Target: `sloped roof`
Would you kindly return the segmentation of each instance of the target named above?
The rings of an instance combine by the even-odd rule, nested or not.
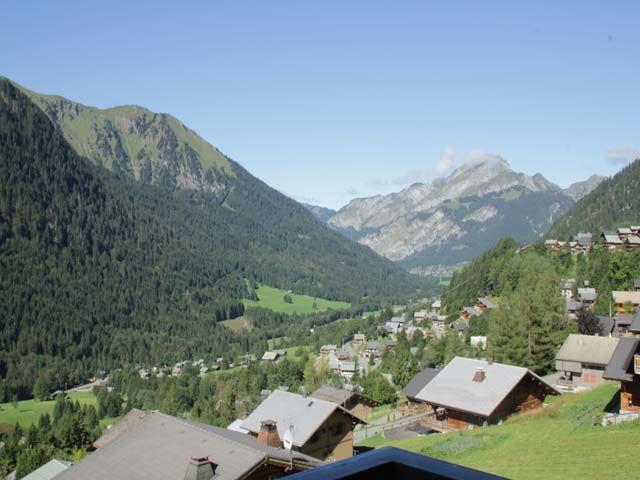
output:
[[[593,336],[577,334],[570,334],[565,341],[556,356],[556,360],[570,361],[598,365],[607,365],[618,343],[619,338],[609,337]]]
[[[212,426],[189,421],[157,412],[147,412],[141,421],[127,429],[114,440],[83,459],[56,477],[56,480],[172,480],[184,478],[190,457],[194,455],[206,456],[217,465],[215,480],[234,480],[243,478],[257,467],[267,461],[292,462],[300,468],[307,468],[323,464],[318,460],[298,452],[284,450],[257,444],[256,439],[252,436]]]
[[[479,297],[478,299],[486,308],[490,309],[495,308],[495,305],[489,298],[485,297]]]
[[[617,244],[621,244],[622,242],[618,235],[612,234],[604,234],[603,237],[605,242],[608,243]]]
[[[147,414],[143,411],[138,409],[131,409],[121,420],[107,428],[104,432],[93,444],[94,448],[102,448],[128,430],[142,422]]]
[[[277,427],[280,438],[284,438],[284,434],[289,427],[293,425],[293,444],[299,447],[303,446],[317,430],[333,413],[337,409],[350,416],[357,422],[366,423],[347,410],[335,403],[311,397],[307,397],[292,393],[276,390],[259,405],[242,423],[241,427],[257,434],[261,427],[261,421],[268,420],[273,420],[277,423]]]
[[[335,388],[329,385],[323,385],[315,391],[310,395],[311,397],[332,402],[342,406],[346,402],[357,393],[344,389]]]
[[[581,301],[595,301],[597,296],[596,291],[594,288],[579,288],[577,289],[578,295]]]
[[[439,373],[438,369],[428,367],[416,374],[404,388],[401,393],[408,398],[413,399],[417,396],[420,391]]]
[[[547,386],[550,391],[557,393],[557,391],[528,369],[520,367],[496,363],[491,363],[481,360],[460,357],[456,357],[448,364],[417,394],[416,398],[428,403],[476,414],[486,417],[490,416],[505,398],[525,376],[530,375]],[[472,381],[477,367],[483,367],[486,376],[483,382]]]
[[[633,381],[633,374],[630,370],[631,363],[634,355],[638,350],[640,343],[640,339],[632,337],[621,337],[615,350],[607,366],[603,375],[605,379],[625,381]]]
[[[623,304],[629,302],[636,304],[640,304],[640,291],[612,291],[612,295],[614,299],[614,302]]]
[[[51,460],[22,478],[24,480],[51,480],[64,471],[72,466],[72,462],[55,459]]]
[[[628,327],[630,331],[635,332],[640,332],[640,312],[638,312],[634,317],[633,321],[631,323]]]

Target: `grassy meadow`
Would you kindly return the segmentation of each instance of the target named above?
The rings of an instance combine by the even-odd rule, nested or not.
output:
[[[283,313],[292,314],[296,313],[300,314],[304,314],[323,311],[331,309],[337,310],[349,308],[352,304],[345,302],[328,300],[305,295],[301,295],[292,293],[265,285],[260,285],[256,291],[259,299],[258,301],[244,299],[243,301],[245,308],[254,307],[260,307]],[[284,301],[284,295],[288,295],[292,298],[292,303],[288,303]],[[317,308],[313,308],[314,302]]]

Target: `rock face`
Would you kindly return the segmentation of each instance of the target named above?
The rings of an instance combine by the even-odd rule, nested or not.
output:
[[[566,194],[570,196],[576,202],[582,198],[587,195],[599,185],[606,177],[598,175],[593,175],[586,180],[574,183],[564,190]]]
[[[448,176],[429,183],[418,183],[396,193],[353,200],[327,221],[331,226],[379,253],[418,273],[432,271],[437,267],[455,265],[471,259],[494,244],[499,238],[510,236],[521,242],[534,240],[546,231],[551,224],[573,204],[573,198],[539,174],[531,176],[513,171],[505,159],[497,156],[486,156],[481,159],[461,166]]]

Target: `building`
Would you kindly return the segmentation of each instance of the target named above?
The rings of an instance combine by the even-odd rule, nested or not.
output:
[[[51,480],[57,477],[61,473],[69,468],[74,464],[71,462],[57,459],[53,459],[38,468],[22,478],[22,480]]]
[[[292,475],[290,480],[380,480],[385,479],[406,480],[499,480],[504,478],[495,475],[457,465],[441,460],[393,447],[381,447],[344,460]]]
[[[249,431],[254,436],[258,436],[265,421],[273,422],[275,433],[280,441],[284,440],[285,434],[290,437],[293,451],[300,452],[322,460],[332,461],[347,458],[353,455],[353,430],[356,424],[366,422],[336,403],[292,393],[276,390],[255,409],[243,422],[241,427]]]
[[[366,341],[366,337],[364,334],[360,333],[356,333],[353,337],[352,344],[358,346],[364,344]]]
[[[621,337],[604,373],[604,379],[610,380],[619,381],[621,386],[620,395],[620,413],[640,413],[640,339],[633,337]]]
[[[368,341],[365,348],[364,355],[367,359],[371,356],[374,356],[374,358],[378,358],[383,356],[384,352],[384,346],[379,343],[380,342],[374,341]]]
[[[582,307],[583,306],[581,302],[573,301],[566,301],[566,311],[569,317],[569,318],[576,319],[578,318],[578,313]]]
[[[619,338],[576,334],[570,334],[565,341],[556,356],[556,370],[562,372],[566,380],[577,386],[593,386],[602,382],[604,372],[618,343]]]
[[[571,250],[575,253],[588,253],[593,245],[593,235],[590,233],[580,232],[575,235],[573,239],[578,244]]]
[[[428,312],[425,310],[419,310],[421,311],[416,311],[413,316],[415,321],[419,322],[424,320],[428,318]]]
[[[218,480],[264,480],[322,465],[321,461],[302,453],[273,447],[259,441],[252,436],[155,412],[132,410],[128,415],[138,415],[139,421],[129,423],[128,428],[118,428],[119,435],[110,437],[108,442],[100,442],[103,446],[58,475],[55,480],[126,480],[146,478],[157,480],[174,480],[204,478],[214,478]],[[193,475],[199,473],[208,476]]]
[[[489,298],[485,297],[480,297],[475,301],[475,306],[479,311],[484,313],[488,310],[495,308],[495,304]]]
[[[613,291],[612,294],[616,308],[619,313],[634,313],[632,312],[626,312],[625,305],[632,304],[634,309],[634,312],[638,310],[638,306],[640,305],[640,291]]]
[[[335,353],[337,346],[333,344],[327,344],[320,347],[320,354],[323,356],[327,356],[331,353]]]
[[[415,395],[415,399],[428,404],[439,413],[437,417],[440,424],[434,423],[433,428],[438,429],[439,425],[447,429],[463,429],[498,423],[515,413],[541,408],[546,396],[560,393],[537,375],[526,368],[460,357],[456,357],[443,368],[426,386]]]
[[[310,396],[318,399],[332,402],[337,404],[348,410],[359,418],[366,420],[371,414],[374,407],[378,405],[378,402],[357,392],[325,385],[313,392]]]
[[[576,280],[574,279],[563,279],[562,282],[562,295],[568,300],[572,300],[573,298],[573,290],[576,284]]]
[[[349,382],[351,381],[356,372],[356,363],[353,361],[339,361],[339,372],[343,379]]]
[[[399,408],[400,412],[405,415],[412,415],[431,410],[431,407],[417,398],[418,393],[439,373],[439,369],[427,367],[416,374],[402,390],[402,394],[407,398],[407,403]]]
[[[591,308],[594,304],[596,300],[597,296],[596,289],[589,287],[586,287],[577,289],[578,297],[579,301],[584,305]]]
[[[460,310],[460,315],[463,319],[468,320],[473,316],[480,316],[483,312],[479,308],[474,305],[475,306],[469,307],[462,307],[461,312]]]
[[[613,249],[619,249],[623,247],[623,242],[617,234],[602,233],[603,244],[606,248]]]
[[[470,336],[470,346],[478,348],[482,350],[486,350],[487,346],[487,336]]]

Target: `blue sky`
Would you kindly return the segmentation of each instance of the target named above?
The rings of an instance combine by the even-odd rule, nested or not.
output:
[[[396,191],[413,182],[430,180],[443,165],[459,162],[478,151],[504,156],[515,169],[531,174],[539,172],[562,187],[595,173],[612,174],[634,155],[640,155],[640,2],[503,2],[301,1],[113,2],[38,2],[10,0],[2,9],[5,16],[0,34],[0,74],[42,93],[55,93],[98,107],[137,103],[152,110],[171,113],[266,182],[297,199],[338,208],[354,197]]]

